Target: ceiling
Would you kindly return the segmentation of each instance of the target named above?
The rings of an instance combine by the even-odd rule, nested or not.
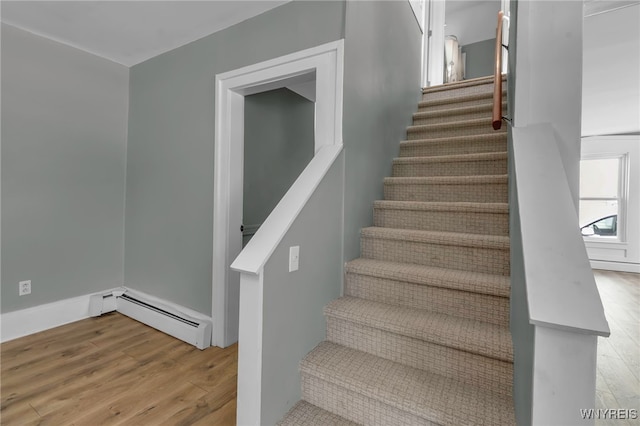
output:
[[[129,67],[260,14],[291,0],[229,1],[27,1],[4,1],[0,4],[2,22],[97,55]]]
[[[160,1],[33,1],[29,0],[13,1],[1,0],[0,5],[0,15],[2,22],[97,55],[129,67],[260,14],[291,0],[258,0]],[[585,17],[638,3],[638,1],[584,0]],[[496,0],[447,0],[450,12],[487,3],[497,3]]]
[[[640,1],[636,0],[630,1],[608,0],[584,0],[584,16],[587,17],[599,14],[604,13],[623,8],[630,6],[637,5]]]

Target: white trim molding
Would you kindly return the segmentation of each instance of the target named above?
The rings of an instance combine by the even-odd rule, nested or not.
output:
[[[1,330],[0,337],[0,342],[4,342],[60,326],[90,317],[89,308],[90,304],[90,300],[93,295],[101,295],[118,289],[114,289],[108,291],[85,295],[45,304],[7,313],[0,315]]]
[[[605,270],[634,273],[640,274],[640,264],[635,263],[631,263],[610,261],[594,260],[590,260],[590,262],[592,269]]]
[[[343,63],[344,40],[333,42],[220,74],[215,76],[215,144],[212,282],[212,315],[215,319],[214,323],[212,341],[215,346],[225,347],[238,340],[239,296],[239,273],[230,269],[230,265],[242,249],[242,236],[240,230],[242,215],[244,140],[244,96],[315,80],[315,154],[328,145],[342,145]]]
[[[15,339],[70,323],[97,316],[113,311],[117,311],[134,319],[202,349],[210,346],[212,318],[186,307],[156,297],[139,291],[129,289],[125,287],[120,287],[109,290],[50,303],[0,315],[2,332],[0,336],[1,342],[9,341]],[[140,308],[121,297],[125,294],[151,309]],[[182,322],[192,322],[192,327],[183,327]],[[172,317],[181,319],[175,321]]]

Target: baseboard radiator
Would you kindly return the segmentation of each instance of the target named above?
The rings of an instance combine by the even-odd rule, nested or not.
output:
[[[189,316],[179,310],[168,306],[139,294],[123,290],[100,295],[92,295],[90,303],[90,316],[98,316],[114,310],[165,333],[191,344],[202,350],[210,346],[211,342],[212,326],[211,320]]]

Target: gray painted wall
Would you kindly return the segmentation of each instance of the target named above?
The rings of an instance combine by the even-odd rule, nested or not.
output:
[[[495,52],[495,45],[496,39],[494,38],[462,46],[461,51],[466,54],[465,71],[465,79],[469,79],[493,75],[493,71]]]
[[[421,32],[408,2],[348,2],[346,7],[344,102],[343,130],[346,161],[345,224],[345,260],[356,258],[360,255],[359,236],[361,228],[372,224],[373,201],[383,197],[383,178],[391,174],[391,159],[398,154],[400,140],[406,139],[406,126],[411,124],[412,115],[417,109],[420,93]]]
[[[2,24],[2,177],[2,312],[8,312],[120,286],[123,282],[124,200],[129,69],[123,66],[10,26]],[[19,280],[32,280],[32,294],[18,297]]]
[[[345,2],[291,2],[261,15],[135,66],[131,69],[129,131],[127,158],[126,233],[125,244],[125,285],[207,314],[211,314],[212,223],[213,219],[214,83],[216,74],[343,38]]]
[[[614,134],[631,134],[640,132],[640,49],[640,4],[584,18],[582,101],[582,136]]]
[[[445,6],[445,18],[446,26],[445,31],[446,35],[455,35],[461,45],[466,45],[496,37],[497,12],[501,9],[501,0],[457,0],[453,1],[449,0]]]
[[[315,104],[307,99],[285,88],[284,88],[245,97],[244,172],[243,223],[247,225],[259,225],[263,222],[313,157],[314,153],[314,136]],[[249,235],[243,239],[244,245],[250,239]]]
[[[340,296],[342,277],[342,231],[340,224],[342,219],[344,176],[344,152],[337,158],[312,196],[284,237],[270,258],[264,269],[263,341],[262,354],[262,385],[261,424],[272,425],[281,419],[284,415],[301,397],[299,366],[300,360],[320,342],[326,338],[326,328],[322,308],[332,300]],[[300,246],[299,271],[288,272],[289,246]]]

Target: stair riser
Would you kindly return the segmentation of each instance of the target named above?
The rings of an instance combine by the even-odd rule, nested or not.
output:
[[[437,124],[477,119],[486,119],[491,118],[492,114],[491,108],[483,108],[479,111],[463,112],[454,112],[444,115],[414,116],[413,121],[413,125],[422,125]],[[433,110],[425,109],[420,112],[433,112]]]
[[[471,141],[462,140],[456,141],[415,143],[401,143],[399,157],[410,157],[433,156],[468,154],[488,152],[505,152],[507,149],[507,142],[506,135],[500,133],[495,135],[491,139]]]
[[[437,287],[357,274],[346,273],[345,295],[385,303],[413,308],[424,309],[434,312],[453,315],[468,319],[482,321],[498,325],[508,325],[510,312],[509,305],[509,299],[501,297]]]
[[[320,408],[305,401],[300,400],[287,414],[284,418],[279,421],[275,426],[301,426],[305,425],[310,426],[320,425],[343,426],[361,426],[355,423]]]
[[[503,126],[501,130],[495,131],[489,122],[485,122],[481,124],[455,125],[452,124],[440,127],[429,127],[425,128],[415,127],[409,127],[407,131],[407,140],[416,140],[434,138],[440,138],[461,136],[472,135],[487,134],[502,133],[506,132],[506,126]]]
[[[503,159],[495,159],[497,160],[474,161],[436,162],[414,163],[401,163],[397,162],[393,164],[393,177],[419,177],[442,176],[467,176],[507,174],[507,162]]]
[[[369,397],[302,372],[301,376],[302,388],[302,398],[308,402],[356,423],[371,426],[386,426],[390,425],[405,426],[438,426],[438,424],[388,405]]]
[[[477,99],[460,99],[458,100],[452,99],[446,102],[437,102],[433,103],[429,102],[425,103],[418,103],[418,112],[429,112],[445,110],[456,108],[470,107],[487,106],[492,107],[492,97],[484,97]]]
[[[365,352],[412,367],[417,368],[451,378],[488,391],[510,396],[513,380],[513,363],[498,360],[440,345],[355,323],[335,318],[327,317],[327,340],[348,347]]]
[[[404,263],[411,263],[437,267],[509,276],[509,250],[502,250],[486,248],[472,247],[405,241],[369,237],[363,236],[361,240],[361,255],[365,258]]]
[[[483,202],[506,203],[508,199],[508,189],[506,183],[463,184],[434,184],[430,183],[424,184],[419,183],[399,184],[386,183],[384,186],[384,196],[386,200],[400,201],[447,202]]]
[[[493,82],[488,84],[483,84],[472,86],[456,88],[431,92],[423,93],[422,98],[423,101],[427,101],[440,100],[454,98],[465,95],[493,94],[494,88]]]
[[[374,226],[383,227],[406,229],[469,233],[507,236],[509,229],[508,213],[461,212],[451,211],[398,210],[383,208],[374,208]]]

